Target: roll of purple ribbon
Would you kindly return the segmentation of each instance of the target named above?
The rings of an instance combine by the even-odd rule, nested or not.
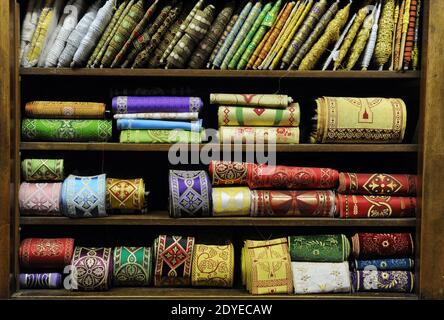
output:
[[[115,114],[136,113],[172,112],[199,112],[203,106],[203,102],[201,98],[197,97],[164,96],[118,96],[113,98],[112,103],[113,111]]]
[[[59,273],[20,273],[19,277],[20,289],[56,289],[61,287],[62,281],[62,275]]]

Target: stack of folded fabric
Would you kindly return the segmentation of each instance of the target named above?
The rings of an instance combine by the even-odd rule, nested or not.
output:
[[[333,68],[333,70],[370,69],[408,70],[418,68],[421,0],[360,1],[352,5],[349,1],[307,0],[284,1],[278,0],[267,2],[252,0],[222,2],[198,0],[193,1],[125,0],[118,5],[115,0],[99,0],[92,2],[81,0],[51,0],[44,3],[30,0],[22,26],[20,58],[23,67],[82,67],[152,67],[181,68],[254,69],[272,70],[279,69],[293,69],[304,70]]]
[[[112,120],[104,120],[105,114],[105,103],[87,102],[53,101],[33,101],[26,104],[25,109],[25,113],[27,117],[22,120],[22,139],[30,141],[55,141],[78,142],[86,142],[93,141],[104,142],[110,140],[112,136]]]
[[[293,103],[293,99],[287,95],[267,94],[231,94],[215,93],[210,95],[210,103],[219,105],[218,113],[219,131],[219,137],[220,143],[228,144],[233,143],[261,143],[292,144],[299,143],[299,133],[300,109],[298,103]]]
[[[316,114],[312,120],[312,131],[310,137],[310,143],[400,143],[403,141],[407,122],[407,109],[403,100],[396,98],[360,98],[338,97],[322,97],[316,100],[317,106]]]
[[[339,178],[339,184],[337,198],[337,210],[340,217],[345,219],[354,218],[386,218],[415,217],[416,213],[416,191],[417,175],[374,173],[375,174],[355,173],[340,173]]]
[[[112,105],[115,120],[117,118],[117,128],[121,130],[120,137],[120,143],[200,143],[204,135],[204,131],[202,127],[202,120],[198,118],[198,114],[203,106],[203,100],[197,97],[161,96],[118,96],[113,98]]]
[[[55,238],[51,239],[43,238],[27,238],[22,241],[19,250],[19,258],[21,271],[19,275],[19,284],[21,289],[56,289],[62,287],[62,275],[66,266],[70,265],[74,250],[74,239],[68,238]]]
[[[197,244],[194,237],[188,237],[161,235],[154,241],[154,286],[191,286],[228,287],[233,287],[234,271],[234,248],[231,243],[222,245],[211,245]]]
[[[350,243],[346,236],[342,234],[337,234],[333,235],[320,235],[290,236],[288,240],[290,248],[290,252],[294,287],[294,293],[299,294],[328,293],[347,292],[351,292],[351,283],[348,259],[350,252]]]
[[[338,185],[338,171],[328,168],[312,168],[281,166],[274,166],[222,161],[211,161],[209,168],[213,189],[212,195],[213,201],[213,216],[222,216],[249,215],[257,217],[269,216],[322,217],[334,217],[335,211],[335,194],[333,190]],[[232,187],[237,185],[241,187]]]
[[[60,203],[62,186],[62,182],[64,178],[64,159],[26,159],[21,162],[22,175],[24,182],[21,183],[19,191],[19,208],[22,215],[57,216],[61,215]]]
[[[250,240],[246,240],[243,247],[241,257],[242,279],[242,283],[251,294],[289,294],[293,293],[293,282],[291,266],[291,260],[288,245],[287,238],[278,238],[278,239],[262,241]]]
[[[399,292],[406,293],[413,293],[414,285],[413,261],[414,251],[413,236],[409,233],[357,233],[352,238],[353,254],[356,259],[354,263],[355,269],[352,273],[352,287],[355,292],[364,291]]]

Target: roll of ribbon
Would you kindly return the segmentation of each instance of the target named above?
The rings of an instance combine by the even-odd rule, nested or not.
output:
[[[334,217],[335,209],[335,196],[334,192],[329,190],[297,191],[275,190],[251,190],[251,216],[286,216],[309,217]]]
[[[412,272],[404,271],[383,271],[365,270],[363,271],[356,271],[351,273],[352,285],[353,291],[357,292],[364,291],[394,292],[410,293],[413,292],[414,286],[414,275]]]
[[[195,97],[164,96],[163,96],[118,96],[113,98],[112,103],[113,113],[139,113],[162,112],[199,112],[203,105],[201,98]]]
[[[113,284],[116,286],[146,286],[150,285],[152,276],[152,251],[150,247],[130,247],[120,246],[114,248],[113,255]]]
[[[117,129],[122,130],[134,129],[135,130],[139,129],[160,130],[171,130],[176,129],[180,130],[195,131],[200,132],[202,128],[202,120],[187,122],[174,121],[156,120],[132,119],[117,119]]]
[[[34,118],[55,118],[74,119],[97,118],[103,118],[105,114],[105,103],[85,102],[57,101],[32,101],[25,104],[25,112],[27,116]]]
[[[19,203],[20,213],[23,215],[35,215],[54,216],[61,215],[60,206],[62,183],[30,183],[24,182],[20,185],[19,194]]]
[[[121,114],[117,114],[113,115],[114,119],[142,119],[165,120],[198,120],[198,113],[196,112],[184,112],[182,113],[143,113]]]
[[[268,108],[287,108],[289,104],[293,102],[292,98],[286,95],[264,94],[239,94],[212,93],[210,96],[210,103],[213,104],[223,105],[238,106],[244,106]]]
[[[256,108],[252,108],[229,106],[220,106],[218,110],[218,118],[219,126],[264,126],[295,127],[299,126],[300,118],[300,111],[299,104],[295,103],[292,103],[285,109]]]
[[[247,185],[247,178],[250,171],[254,165],[249,163],[245,163],[225,161],[215,161],[211,160],[209,167],[209,170],[213,186],[228,185]]]
[[[188,171],[170,170],[169,175],[169,184],[170,188],[169,193],[169,208],[170,216],[175,217],[185,217],[208,216],[211,214],[211,193],[212,195],[211,184],[208,174],[204,171]]]
[[[347,292],[351,292],[351,286],[349,266],[348,262],[331,263],[327,262],[291,262],[294,287],[294,292],[297,294],[331,293]]]
[[[333,235],[317,235],[295,236],[290,236],[289,239],[290,256],[292,261],[326,262],[340,262],[347,261],[350,253],[350,244],[346,236],[342,234],[337,234]]]
[[[354,260],[354,268],[358,270],[375,270],[382,271],[391,270],[389,271],[398,270],[402,270],[406,271],[413,270],[414,266],[414,261],[409,258],[400,258],[398,259],[385,259],[363,260]]]
[[[193,286],[227,287],[233,287],[234,271],[234,248],[232,244],[216,246],[217,245],[210,245],[196,244],[194,249],[192,261],[192,268],[191,281]]]
[[[112,120],[68,120],[46,119],[22,119],[22,136],[24,140],[35,141],[62,141],[73,142],[106,141],[110,140],[112,135]]]
[[[212,189],[213,215],[216,216],[246,216],[250,215],[250,191],[248,187],[219,187]]]
[[[352,238],[353,253],[355,258],[361,259],[384,258],[398,258],[412,257],[414,252],[414,247],[412,235],[409,233],[357,233]]]
[[[145,186],[143,178],[133,179],[122,179],[106,178],[106,198],[107,208],[119,210],[142,210],[144,206],[145,200]]]
[[[62,275],[59,273],[19,273],[19,281],[20,289],[57,289],[61,287],[62,281]]]
[[[106,174],[100,174],[102,175],[83,177],[72,175],[68,176],[65,180],[62,187],[61,202],[62,212],[65,216],[72,217],[95,217],[106,216]]]
[[[219,127],[219,141],[223,144],[251,144],[255,143],[260,144],[299,144],[299,127],[223,127]]]
[[[346,194],[377,195],[390,195],[401,196],[416,195],[417,186],[417,175],[401,174],[369,173],[370,174],[362,173],[339,173],[339,181],[338,192]]]
[[[291,267],[291,261],[286,238],[273,239],[275,240],[261,241],[246,240],[244,246],[243,259],[242,263],[243,267],[243,280],[248,291],[253,294],[272,294],[287,293],[289,294],[293,292],[293,283]]]
[[[338,171],[330,168],[310,168],[300,167],[280,166],[254,165],[248,176],[248,184],[251,189],[275,188],[288,189],[331,189],[336,187],[338,182]]]
[[[99,248],[76,247],[72,259],[72,290],[87,291],[102,291],[107,290],[111,287],[112,273],[112,249],[103,247]]]
[[[380,195],[376,196],[368,195],[364,196],[358,195],[347,195],[337,194],[337,209],[341,218],[349,219],[352,218],[385,218],[414,217],[416,214],[416,198],[412,197],[396,197]]]
[[[192,259],[194,247],[194,237],[171,236],[161,235],[155,240],[154,247],[155,260],[154,283],[155,286],[189,286],[191,282],[191,273]]]
[[[50,239],[46,238],[27,238],[22,241],[20,246],[19,253],[20,267],[26,269],[38,270],[39,269],[63,269],[65,266],[70,264],[74,249],[74,239],[70,238],[54,238]]]
[[[120,143],[152,143],[173,144],[175,143],[192,144],[192,143],[197,144],[201,143],[205,136],[205,131],[203,130],[199,132],[180,130],[122,130],[120,136]]]
[[[316,128],[311,134],[310,142],[315,143],[401,143],[403,140],[407,122],[407,113],[406,106],[403,100],[392,98],[356,98],[334,97],[323,97],[316,100],[317,104]]]
[[[64,178],[64,159],[26,159],[22,161],[21,167],[23,179],[26,181],[62,181]]]

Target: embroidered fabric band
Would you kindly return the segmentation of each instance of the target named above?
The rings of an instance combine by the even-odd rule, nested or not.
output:
[[[248,187],[218,187],[212,189],[212,193],[213,213],[214,216],[250,216],[250,191]]]
[[[25,181],[62,181],[64,178],[64,159],[26,159],[21,162],[22,176]]]
[[[19,281],[20,289],[57,289],[61,287],[62,283],[62,275],[59,273],[19,273]]]
[[[292,261],[328,262],[340,262],[347,261],[350,253],[350,243],[346,236],[342,234],[337,234],[333,235],[317,235],[295,236],[290,236],[289,239],[290,256]]]
[[[20,185],[19,194],[19,206],[21,215],[33,215],[56,216],[61,215],[60,204],[62,183],[30,183],[24,182]]]
[[[232,244],[224,245],[210,245],[196,244],[194,249],[192,263],[192,271],[191,280],[193,286],[228,287],[232,287],[234,278],[234,248]]]
[[[25,112],[28,117],[37,118],[61,118],[68,119],[103,118],[105,114],[105,103],[85,102],[57,101],[32,101],[25,104]]]
[[[194,237],[189,237],[173,236],[161,235],[155,240],[154,247],[155,260],[154,283],[155,286],[189,286],[191,282],[191,271],[194,246]]]
[[[317,120],[310,139],[311,143],[401,143],[403,140],[407,122],[407,113],[406,106],[403,100],[391,98],[356,98],[334,97],[323,97],[317,100]]]
[[[132,247],[120,246],[113,249],[113,284],[116,286],[146,286],[150,285],[152,276],[152,251],[150,247]]]
[[[310,217],[334,217],[335,209],[335,196],[333,191],[326,190],[300,191],[274,190],[251,190],[251,216],[287,216]]]
[[[86,291],[101,291],[108,290],[111,285],[113,271],[112,270],[112,249],[103,247],[99,248],[76,247],[73,255],[71,264],[73,269],[72,288],[73,290]]]
[[[346,194],[379,195],[387,195],[402,196],[415,195],[417,188],[417,175],[399,174],[373,173],[339,173],[339,181],[338,192]]]
[[[337,209],[341,218],[349,219],[350,218],[380,218],[413,217],[416,215],[416,198],[414,197],[379,196],[367,195],[363,196],[359,195],[347,195],[337,194]]]
[[[74,239],[70,238],[27,238],[22,241],[19,250],[20,267],[22,268],[35,270],[40,269],[57,269],[62,270],[65,266],[70,264],[74,249]]]
[[[410,293],[413,292],[415,279],[413,272],[403,271],[383,271],[365,270],[363,271],[356,271],[351,273],[353,291],[357,292],[364,291],[394,292]]]
[[[286,238],[273,239],[275,240],[261,241],[246,240],[244,244],[242,255],[242,266],[243,282],[250,293],[255,294],[274,294],[285,293],[289,294],[293,292],[293,283],[291,267],[291,262]]]
[[[351,284],[349,266],[348,262],[331,263],[327,262],[291,262],[294,286],[294,292],[297,294],[331,293],[337,293],[341,292],[345,293],[351,291]]]
[[[171,217],[185,217],[208,216],[211,214],[211,193],[212,195],[211,184],[208,175],[205,171],[188,171],[170,170],[169,175],[169,184],[170,188],[169,193],[169,211]]]
[[[122,210],[143,210],[145,203],[145,184],[143,178],[133,179],[122,179],[106,178],[106,199],[107,207],[111,209]]]
[[[161,112],[199,112],[203,105],[201,98],[195,97],[165,96],[118,96],[113,98],[112,103],[113,112],[118,114],[127,113],[138,113]]]
[[[408,233],[357,233],[352,238],[353,253],[355,258],[361,259],[384,258],[399,258],[412,257],[414,252],[414,247],[412,234]]]
[[[61,202],[62,212],[65,216],[72,217],[95,217],[106,216],[106,174],[100,174],[102,175],[84,177],[72,175],[69,175],[65,180],[62,187]]]

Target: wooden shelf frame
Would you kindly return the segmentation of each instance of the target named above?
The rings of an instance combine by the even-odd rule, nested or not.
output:
[[[85,68],[76,69],[64,68],[20,68],[20,75],[23,77],[40,76],[49,77],[72,77],[76,76],[89,77],[170,77],[179,78],[281,78],[320,79],[391,79],[395,80],[410,79],[420,80],[420,71],[395,72],[389,71],[300,71],[268,70],[214,70],[200,69],[196,70],[192,69],[126,69],[118,68],[112,69],[106,68],[102,69],[98,68],[91,69]]]
[[[170,218],[167,211],[154,211],[147,214],[137,214],[111,215],[107,217],[79,219],[75,219],[64,217],[20,217],[20,224],[29,226],[50,225],[70,225],[81,226],[85,225],[104,226],[112,225],[117,226],[121,225],[126,226],[190,226],[203,227],[212,226],[216,227],[231,226],[266,227],[266,226],[277,227],[405,227],[414,228],[416,225],[416,218],[391,218],[369,219],[352,219],[330,218],[309,218],[281,217],[277,218],[259,217],[215,217],[193,218]]]
[[[62,151],[116,151],[165,152],[169,151],[173,144],[127,144],[114,142],[104,143],[99,143],[93,142],[85,143],[75,142],[71,143],[59,142],[20,142],[20,150],[39,151],[57,150]],[[395,153],[417,153],[419,149],[418,144],[290,144],[281,144],[274,147],[277,152],[311,152],[315,153],[322,152],[348,152],[353,153],[357,152],[364,153],[372,152]],[[209,144],[195,144],[192,148],[210,148],[215,151],[227,149],[228,150],[240,150],[244,151],[253,150],[268,150],[268,145],[237,145]],[[189,144],[179,145],[173,145],[180,148],[186,148],[193,150]]]
[[[422,71],[400,73],[371,71],[332,72],[312,71],[305,72],[293,71],[232,71],[210,70],[90,69],[19,69],[17,56],[19,39],[19,4],[17,0],[0,1],[0,59],[0,110],[3,115],[11,114],[13,121],[20,118],[20,77],[39,77],[43,79],[50,77],[101,77],[206,78],[241,78],[265,79],[269,78],[314,79],[363,79],[386,80],[384,84],[394,81],[413,80],[421,89],[421,100],[419,122],[419,145],[399,145],[389,151],[389,145],[312,145],[295,145],[283,152],[382,152],[417,153],[420,161],[418,170],[422,186],[418,199],[420,215],[413,221],[402,220],[406,227],[414,227],[416,222],[417,259],[421,268],[416,271],[418,292],[412,295],[380,294],[321,295],[299,296],[260,296],[265,299],[283,298],[344,299],[354,298],[363,299],[389,299],[444,298],[444,263],[438,263],[444,260],[444,239],[441,235],[444,228],[444,208],[442,184],[444,180],[444,134],[444,110],[442,106],[444,102],[444,65],[441,60],[441,49],[444,45],[444,1],[423,1],[424,11],[422,57]],[[74,293],[63,290],[15,290],[14,277],[9,277],[18,267],[17,250],[20,224],[38,226],[43,225],[39,219],[18,217],[17,195],[20,172],[18,161],[21,151],[58,150],[97,150],[105,144],[82,144],[86,147],[60,143],[20,143],[20,126],[3,116],[0,120],[0,150],[3,155],[11,154],[11,159],[3,156],[0,161],[0,199],[2,206],[0,213],[0,298],[31,299],[81,299],[87,296],[92,299],[115,298],[207,298],[222,299],[226,298],[247,299],[260,298],[249,295],[244,289],[234,289],[209,291],[205,289],[115,288],[111,291],[100,293]],[[109,151],[150,151],[148,146],[128,145],[116,147],[112,144],[106,144]],[[337,222],[315,222],[321,223],[352,224],[356,226],[363,222],[346,220]],[[388,223],[392,226],[399,222],[383,220],[366,222],[379,226],[383,223]],[[60,218],[51,225],[66,225],[74,220]],[[152,151],[165,151],[169,146],[153,146]],[[181,225],[194,222],[180,219]],[[114,217],[104,219],[111,225]],[[305,222],[309,225],[315,223],[312,219]],[[275,223],[268,220],[260,220],[264,223]],[[9,204],[10,192],[14,200]],[[88,219],[84,223],[96,223]],[[118,224],[125,225],[121,218]],[[11,248],[14,253],[11,257],[9,254]],[[140,218],[133,220],[140,224]],[[9,67],[3,62],[10,61]],[[154,223],[148,219],[145,223]],[[12,215],[7,209],[11,207]]]
[[[234,299],[243,300],[257,299],[265,300],[286,299],[299,300],[336,299],[346,300],[350,299],[369,300],[418,300],[417,294],[375,293],[356,293],[296,295],[252,295],[243,289],[184,288],[159,288],[148,287],[146,288],[114,288],[109,291],[101,292],[73,292],[65,290],[21,290],[13,294],[12,299],[23,299],[27,300],[50,299],[94,299],[98,300],[103,299],[169,299],[202,299],[217,300]]]

